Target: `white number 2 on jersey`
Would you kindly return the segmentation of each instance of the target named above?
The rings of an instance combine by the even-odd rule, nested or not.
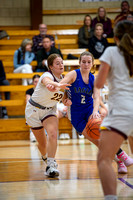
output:
[[[81,104],[85,104],[86,103],[85,100],[85,96],[83,95],[81,95]]]

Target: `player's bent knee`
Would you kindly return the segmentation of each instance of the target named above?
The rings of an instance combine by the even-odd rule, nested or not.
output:
[[[52,130],[48,132],[48,136],[49,140],[57,140],[57,131],[53,130]]]

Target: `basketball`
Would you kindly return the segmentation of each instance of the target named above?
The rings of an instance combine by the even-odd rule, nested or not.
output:
[[[99,129],[100,125],[102,122],[103,121],[99,118],[100,119],[92,119],[94,118],[91,119],[87,122],[86,129],[88,136],[92,138],[93,139],[99,139],[100,137],[100,133]]]

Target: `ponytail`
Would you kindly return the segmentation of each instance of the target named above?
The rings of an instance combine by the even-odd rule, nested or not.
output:
[[[130,77],[133,77],[133,23],[132,21],[125,20],[118,22],[118,23],[114,28],[114,36],[118,38],[120,42],[118,46],[118,47],[123,54],[124,56],[127,67],[128,68]]]
[[[123,53],[125,60],[126,63],[129,70],[130,77],[131,76],[133,76],[133,41],[128,33],[125,33],[120,41],[119,48]]]

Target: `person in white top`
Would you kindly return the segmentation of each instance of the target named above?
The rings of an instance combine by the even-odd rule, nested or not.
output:
[[[115,26],[114,31],[114,36],[117,46],[112,47],[108,47],[103,54],[100,59],[101,63],[101,67],[100,68],[99,73],[95,82],[95,88],[102,88],[107,78],[108,81],[109,91],[109,96],[108,103],[109,109],[108,116],[104,118],[100,128],[101,128],[101,134],[99,147],[98,160],[98,165],[99,173],[104,193],[105,197],[105,200],[117,200],[116,187],[116,177],[112,167],[112,161],[116,152],[117,152],[120,146],[127,137],[130,136],[130,141],[133,145],[133,22],[124,20],[120,22]],[[132,153],[133,153],[133,146],[130,145]]]
[[[58,124],[58,120],[56,116],[56,105],[62,98],[64,93],[64,89],[69,89],[66,87],[71,85],[67,84],[61,84],[59,83],[62,78],[62,74],[64,70],[63,60],[62,59],[60,55],[56,54],[51,54],[48,58],[48,66],[50,70],[49,72],[45,72],[40,78],[38,83],[29,101],[26,106],[25,113],[26,121],[27,123],[31,128],[38,142],[38,148],[42,156],[42,158],[45,162],[47,159],[47,165],[45,174],[51,177],[59,176],[59,172],[57,169],[57,164],[55,160],[55,156],[57,147],[57,140]],[[48,137],[47,139],[46,137],[46,133],[45,135],[44,127],[47,133]]]

